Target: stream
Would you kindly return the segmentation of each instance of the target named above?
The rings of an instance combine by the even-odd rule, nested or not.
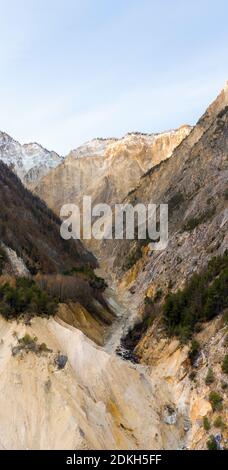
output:
[[[123,359],[131,361],[133,363],[137,362],[136,358],[133,353],[122,346],[121,340],[135,324],[137,320],[137,309],[132,308],[134,302],[130,293],[125,293],[119,292],[117,283],[107,275],[104,269],[99,268],[95,271],[97,275],[103,277],[106,281],[108,285],[104,293],[104,297],[107,303],[115,314],[116,318],[109,329],[104,345],[104,350],[110,354],[116,354],[123,358]]]

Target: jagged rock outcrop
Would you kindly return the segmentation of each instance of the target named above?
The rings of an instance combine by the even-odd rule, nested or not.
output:
[[[91,196],[94,203],[107,203],[112,205],[122,200],[127,194],[131,190],[136,187],[140,178],[147,170],[165,159],[169,158],[173,150],[189,133],[191,129],[190,126],[185,125],[174,131],[148,135],[137,133],[128,134],[121,139],[95,139],[78,148],[70,153],[60,165],[41,180],[35,188],[35,192],[58,214],[63,204],[71,203],[81,205],[82,196]]]
[[[37,184],[37,182],[53,168],[54,168],[62,162],[63,158],[53,151],[49,151],[36,143],[31,143],[22,145],[7,134],[0,131],[0,159],[12,169],[20,178],[25,185],[31,189]]]

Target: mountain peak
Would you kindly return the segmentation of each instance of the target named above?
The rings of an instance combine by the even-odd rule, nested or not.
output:
[[[22,145],[11,137],[7,133],[0,131],[0,159],[14,171],[18,175],[25,185],[31,188],[38,182],[40,178],[47,174],[50,169],[55,167],[62,161],[63,157],[58,155],[56,152],[48,150],[36,142]]]
[[[7,133],[0,130],[0,144],[6,143],[7,142],[15,140],[8,134]]]

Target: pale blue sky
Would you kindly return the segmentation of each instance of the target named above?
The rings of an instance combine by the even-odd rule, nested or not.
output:
[[[176,127],[184,123],[194,123],[218,93],[228,78],[227,68],[228,62],[228,0],[190,0],[32,0],[0,0],[0,128],[22,142],[36,141],[64,155],[71,149],[94,137],[120,136],[129,131],[155,132]]]

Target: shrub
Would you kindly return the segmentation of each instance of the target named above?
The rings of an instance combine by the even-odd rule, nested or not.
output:
[[[205,222],[212,217],[215,213],[215,207],[212,207],[208,209],[202,214],[197,217],[193,217],[189,219],[188,219],[183,228],[184,231],[191,231],[196,227],[201,224]]]
[[[200,222],[198,218],[190,218],[185,224],[183,228],[184,231],[190,231],[194,229],[197,225],[199,225]]]
[[[179,192],[175,194],[174,194],[168,202],[169,212],[169,214],[171,214],[173,213],[175,209],[177,209],[179,205],[181,205],[184,201],[185,200],[183,194]]]
[[[77,275],[76,276],[80,275],[89,281],[90,284],[92,288],[103,290],[107,287],[107,284],[103,278],[96,275],[93,269],[88,265],[83,265],[85,266],[75,267],[68,271],[64,272],[64,275],[71,276]]]
[[[195,371],[191,371],[189,375],[189,379],[192,381],[194,381],[196,377],[196,372]]]
[[[173,282],[170,278],[168,284],[168,290],[171,290],[173,286]]]
[[[162,289],[159,288],[156,292],[154,297],[154,301],[156,302],[160,300],[161,300],[163,293]]]
[[[147,296],[145,296],[144,301],[144,305],[153,305],[154,303],[153,299],[151,297]]]
[[[222,390],[226,390],[228,388],[228,384],[226,382],[222,381],[221,382],[221,386]]]
[[[228,354],[226,354],[223,361],[222,366],[222,371],[227,374],[228,374]]]
[[[207,417],[205,416],[204,415],[203,422],[203,426],[206,431],[209,431],[211,427],[210,424],[210,423]]]
[[[207,442],[207,446],[208,450],[217,450],[217,444],[214,436],[212,434]]]
[[[47,347],[46,343],[42,343],[37,347],[39,348],[39,352],[52,352],[52,350]]]
[[[46,344],[44,343],[38,344],[38,338],[36,337],[31,337],[27,332],[24,336],[18,339],[18,346],[14,346],[12,349],[12,355],[15,356],[20,353],[24,351],[27,352],[33,352],[37,354],[47,353],[52,352],[52,350],[48,348]]]
[[[206,376],[205,380],[205,384],[208,385],[212,384],[214,382],[215,378],[214,379],[214,374],[211,368],[209,368],[209,369]]]
[[[33,343],[37,341],[37,338],[33,337],[35,338],[31,337],[27,332],[25,335],[18,340],[19,343],[24,345],[25,346],[26,346]]]
[[[214,391],[211,391],[209,395],[209,400],[211,404],[213,411],[221,411],[223,406],[222,404],[223,400],[222,396],[218,393]]]
[[[222,416],[218,416],[215,420],[214,422],[214,426],[218,428],[224,429],[225,427],[225,425],[221,417]]]
[[[144,299],[144,318],[146,322],[148,325],[149,326],[152,324],[156,314],[156,307],[153,298],[146,296]]]
[[[191,344],[191,349],[189,351],[188,356],[190,360],[191,365],[193,365],[199,353],[200,349],[200,345],[197,340],[193,340]]]
[[[38,348],[37,342],[37,338],[35,337],[31,337],[27,332],[24,336],[18,339],[18,346],[14,347],[12,350],[13,355],[17,355],[20,352],[24,350],[28,352],[29,351],[37,352]]]
[[[178,336],[180,340],[181,343],[184,344],[188,343],[188,342],[192,335],[192,330],[189,326],[181,325],[180,326],[178,330]]]
[[[224,312],[223,318],[224,320],[224,324],[228,326],[228,310],[227,308]]]

